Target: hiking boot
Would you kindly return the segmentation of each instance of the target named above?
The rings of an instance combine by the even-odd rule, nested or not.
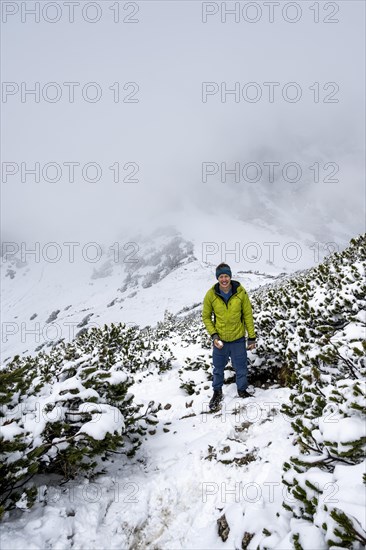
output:
[[[212,397],[209,403],[209,409],[212,410],[216,409],[220,404],[223,398],[223,394],[221,389],[219,390],[214,390],[213,396]]]
[[[252,394],[247,392],[247,390],[238,390],[238,396],[241,398],[246,398],[251,397],[254,395]]]

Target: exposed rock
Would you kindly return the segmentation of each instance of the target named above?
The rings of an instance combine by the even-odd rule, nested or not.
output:
[[[237,432],[241,432],[248,429],[252,424],[252,423],[248,421],[244,421],[244,422],[237,426],[235,426],[235,431]]]
[[[60,310],[56,310],[52,312],[46,321],[47,325],[49,323],[52,323],[57,317],[60,312]]]
[[[188,418],[194,416],[196,416],[196,413],[193,412],[193,413],[182,416],[180,419]]]
[[[248,546],[250,542],[254,536],[254,534],[247,532],[245,532],[243,536],[242,543],[242,547],[241,545],[242,550],[247,550]]]
[[[218,528],[218,533],[224,543],[227,539],[230,531],[230,528],[227,522],[225,515],[223,515],[217,520]]]

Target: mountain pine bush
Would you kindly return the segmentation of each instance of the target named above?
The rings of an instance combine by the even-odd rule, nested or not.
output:
[[[129,391],[134,382],[130,373],[152,369],[161,372],[171,367],[171,352],[157,341],[151,333],[147,334],[134,327],[128,327],[123,323],[87,330],[70,343],[61,342],[48,353],[41,352],[35,357],[16,357],[0,370],[1,436],[0,469],[1,503],[2,511],[12,508],[18,502],[27,502],[30,506],[35,496],[35,488],[30,485],[30,480],[37,474],[61,473],[67,480],[80,472],[91,473],[97,466],[97,457],[106,458],[109,452],[122,447],[127,456],[133,456],[150,424],[157,424],[156,413],[161,408],[152,401],[144,414],[138,414],[142,405],[133,404],[133,394]]]
[[[252,300],[257,331],[259,335],[258,354],[266,364],[278,369],[280,380],[292,388],[289,405],[283,406],[283,412],[292,419],[292,427],[296,435],[298,453],[284,464],[283,482],[288,488],[292,503],[284,502],[283,506],[294,518],[312,523],[320,532],[327,547],[361,549],[366,543],[366,534],[361,525],[363,514],[362,502],[358,506],[359,496],[364,493],[363,478],[366,439],[365,435],[366,311],[365,265],[366,259],[366,235],[353,239],[345,251],[333,254],[317,267],[296,275],[278,286],[259,289]],[[300,550],[302,546],[302,534],[292,527],[292,539]]]

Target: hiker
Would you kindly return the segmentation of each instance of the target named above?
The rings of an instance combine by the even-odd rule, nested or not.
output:
[[[236,382],[239,397],[243,398],[251,396],[247,391],[247,357],[245,337],[246,330],[248,334],[248,350],[255,349],[256,339],[251,304],[247,292],[239,282],[231,279],[232,275],[230,267],[225,263],[220,263],[216,269],[216,277],[218,282],[209,289],[204,297],[202,315],[203,322],[213,341],[213,388],[214,392],[209,405],[210,409],[215,409],[222,400],[222,388],[224,380],[224,369],[230,356],[236,375]],[[212,321],[212,312],[215,316]]]

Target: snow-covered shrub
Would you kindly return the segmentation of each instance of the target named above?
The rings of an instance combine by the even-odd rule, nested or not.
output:
[[[84,343],[87,349],[102,348],[104,353],[123,360],[123,365],[127,372],[133,373],[138,371],[151,370],[161,372],[165,371],[171,368],[171,362],[173,355],[168,345],[160,339],[155,330],[149,328],[142,330],[137,326],[127,326],[122,323],[115,325],[113,323],[108,327],[104,327],[105,332],[102,341],[100,338],[100,333],[99,329],[93,328],[86,334]]]
[[[365,324],[365,258],[366,254],[365,235],[356,239],[351,241],[351,246],[341,253],[334,253],[317,267],[295,275],[280,283],[259,289],[252,297],[255,324],[258,335],[257,355],[264,359],[266,368],[273,366],[281,371],[279,375],[283,383],[292,385],[296,383],[295,371],[298,371],[298,365],[306,362],[309,357],[321,361],[321,351],[326,345],[328,354],[331,347],[334,353],[342,352],[341,347],[334,344],[343,340],[346,344],[353,339],[358,350],[353,350],[352,354],[364,355],[360,335]],[[343,355],[342,364],[342,373],[346,368],[347,358]]]
[[[97,466],[96,457],[106,458],[109,452],[120,448],[131,457],[141,443],[141,435],[145,434],[149,424],[157,423],[155,413],[160,408],[152,402],[145,414],[138,415],[142,405],[133,404],[133,394],[128,391],[134,382],[129,372],[147,367],[149,360],[157,370],[161,365],[165,369],[170,358],[161,357],[157,347],[148,351],[146,340],[135,330],[122,324],[102,328],[94,328],[84,333],[70,343],[60,343],[47,354],[43,352],[34,357],[16,357],[0,370],[1,430],[0,481],[3,509],[9,509],[20,499],[29,499],[35,494],[29,486],[24,492],[23,487],[36,474],[60,473],[67,479],[80,472],[92,472]]]
[[[258,353],[266,363],[278,369],[280,380],[293,388],[289,405],[283,407],[283,412],[291,419],[299,450],[284,466],[283,483],[288,486],[291,502],[284,502],[284,506],[297,521],[309,521],[318,532],[317,536],[328,546],[358,549],[366,542],[366,534],[362,526],[363,494],[362,471],[365,452],[365,415],[366,409],[364,377],[366,373],[366,291],[365,280],[366,236],[359,236],[344,252],[332,254],[320,266],[296,275],[277,287],[258,291],[253,300],[254,315],[259,336]],[[297,531],[294,523],[289,523],[294,547],[301,549],[304,541],[301,529]]]
[[[203,324],[199,313],[189,313],[183,317],[179,314],[174,314],[165,309],[163,321],[157,323],[154,333],[158,340],[165,339],[172,341],[176,340],[178,337],[179,343],[182,347],[187,347],[193,344],[198,344],[202,347],[207,349],[211,348],[212,342]]]
[[[364,489],[362,479],[365,468],[365,427],[366,405],[365,392],[366,388],[364,380],[341,379],[333,384],[326,384],[319,386],[319,382],[307,386],[302,396],[298,393],[292,400],[293,427],[296,433],[300,451],[299,455],[291,457],[289,462],[285,463],[283,481],[289,488],[292,497],[291,504],[284,503],[284,507],[291,511],[294,517],[309,520],[320,530],[329,547],[336,546],[351,548],[361,548],[360,543],[366,544],[366,533],[361,525],[365,507]]]

